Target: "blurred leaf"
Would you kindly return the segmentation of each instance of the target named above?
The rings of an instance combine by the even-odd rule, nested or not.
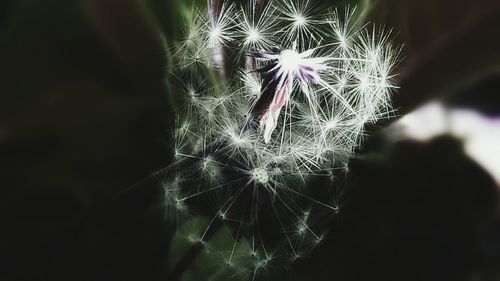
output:
[[[218,229],[214,236],[208,241],[203,242],[203,248],[200,253],[186,271],[182,275],[181,280],[186,281],[209,280],[217,281],[220,280],[248,280],[251,276],[251,271],[249,271],[251,264],[250,254],[251,248],[246,239],[239,238],[236,242],[228,226],[225,226]],[[199,240],[208,226],[210,220],[200,217],[195,217],[180,226],[171,243],[170,256],[169,261],[171,266],[176,265]]]

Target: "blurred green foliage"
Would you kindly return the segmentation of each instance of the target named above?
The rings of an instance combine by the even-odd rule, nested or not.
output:
[[[251,247],[245,239],[240,239],[236,242],[231,230],[226,227],[221,227],[209,241],[203,243],[204,248],[189,267],[189,270],[183,273],[181,280],[185,281],[208,280],[248,280],[250,274],[247,270],[251,267],[252,260],[250,255],[244,255],[241,253],[251,253]],[[179,226],[175,236],[171,242],[172,246],[170,250],[169,257],[170,266],[177,264],[190,248],[197,243],[198,243],[204,232],[208,228],[209,220],[201,217],[195,217]]]

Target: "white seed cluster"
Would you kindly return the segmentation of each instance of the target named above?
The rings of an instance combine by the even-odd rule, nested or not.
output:
[[[269,181],[269,176],[266,170],[265,170],[261,168],[254,168],[252,172],[252,179],[259,183],[264,185],[268,183]]]

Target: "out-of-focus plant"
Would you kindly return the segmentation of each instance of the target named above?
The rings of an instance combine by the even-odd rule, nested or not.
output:
[[[399,52],[389,43],[387,34],[381,28],[359,24],[356,9],[334,10],[321,10],[310,2],[289,0],[267,2],[252,0],[246,5],[239,6],[231,2],[209,1],[207,11],[199,11],[194,7],[184,23],[183,39],[170,46],[173,59],[170,72],[182,83],[183,108],[178,115],[174,137],[176,161],[166,169],[169,175],[163,182],[168,219],[182,225],[175,239],[192,245],[185,253],[175,248],[176,264],[170,277],[177,280],[203,250],[209,251],[219,263],[215,275],[260,277],[274,264],[287,264],[301,258],[321,243],[338,208],[339,200],[334,191],[311,184],[325,179],[330,180],[347,171],[347,163],[361,143],[365,126],[391,114],[391,94],[395,88],[393,69]],[[220,229],[232,230],[231,247],[211,247],[211,239],[219,234]],[[195,215],[207,217],[206,221],[194,220]]]

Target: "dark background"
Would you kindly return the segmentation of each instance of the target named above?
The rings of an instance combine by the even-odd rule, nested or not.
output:
[[[134,186],[140,180],[172,162],[169,142],[175,108],[167,74],[168,58],[165,45],[178,35],[180,9],[187,4],[181,0],[2,0],[0,7],[0,280],[168,280],[168,246],[174,231],[166,222],[160,189],[152,185]],[[460,140],[444,135],[425,143],[407,140],[389,143],[382,129],[393,121],[375,127],[362,155],[352,161],[345,201],[326,241],[311,256],[288,268],[282,279],[305,280],[500,280],[500,222],[497,186],[489,175],[463,152]],[[440,99],[449,107],[475,110],[491,117],[500,116],[500,104],[496,101],[500,91],[500,13],[498,1],[372,0],[359,4],[368,9],[367,18],[393,29],[396,41],[404,44],[399,80],[400,88],[393,100],[401,116],[432,99]],[[347,1],[325,1],[324,5],[341,5]]]

